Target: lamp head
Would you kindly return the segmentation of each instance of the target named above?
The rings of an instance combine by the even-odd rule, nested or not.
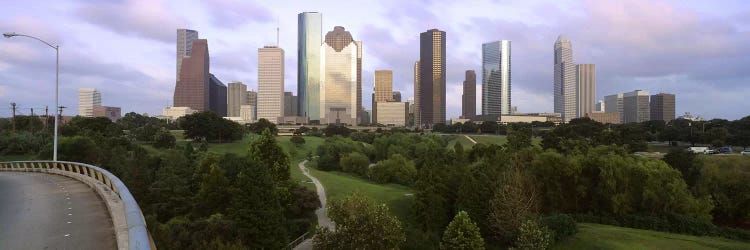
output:
[[[14,36],[18,36],[17,35],[16,33],[4,33],[3,36],[7,38],[10,38]]]

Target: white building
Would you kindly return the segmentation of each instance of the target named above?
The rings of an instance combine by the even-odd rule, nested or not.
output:
[[[266,119],[273,123],[277,123],[280,117],[284,117],[284,53],[283,49],[273,46],[267,46],[258,49],[258,83],[257,106],[257,119]]]
[[[94,117],[94,106],[101,106],[101,93],[94,88],[79,88],[79,99],[78,108],[79,116],[86,117]]]
[[[163,116],[173,120],[183,116],[199,112],[196,110],[194,110],[189,107],[168,107],[163,109],[162,117]]]
[[[320,123],[324,124],[331,123],[340,123],[353,125],[357,125],[357,115],[358,109],[357,105],[358,79],[358,58],[361,58],[361,42],[354,41],[350,33],[340,26],[336,26],[333,31],[328,32],[325,37],[325,41],[321,46],[321,60],[320,119]]]
[[[376,102],[377,108],[376,119],[378,123],[383,125],[390,126],[395,126],[402,127],[407,125],[408,119],[408,107],[407,103],[403,102]]]
[[[576,65],[573,60],[572,49],[572,45],[565,35],[559,35],[554,45],[554,112],[562,114],[563,121],[567,122],[577,117],[578,101],[576,73]]]
[[[255,106],[253,105],[241,105],[240,108],[240,116],[242,120],[253,122],[256,120],[255,113]]]

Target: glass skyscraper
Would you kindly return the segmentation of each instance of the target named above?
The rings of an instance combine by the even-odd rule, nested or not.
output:
[[[446,79],[445,75],[446,69],[446,43],[446,33],[437,29],[431,29],[420,34],[420,58],[419,65],[420,69],[419,78],[419,97],[418,102],[420,115],[419,118],[422,127],[431,128],[434,124],[446,122]]]
[[[507,115],[511,113],[511,41],[507,40],[501,40],[482,44],[482,115]]]
[[[320,78],[321,87],[320,92],[320,123],[341,123],[355,125],[358,123],[357,117],[360,110],[358,102],[360,99],[358,92],[360,80],[359,81],[361,54],[361,42],[353,40],[351,33],[345,30],[344,27],[336,26],[333,31],[328,32],[325,37],[325,42],[320,46],[321,56],[322,74]]]
[[[320,105],[321,101],[320,96],[321,51],[322,37],[322,14],[317,12],[303,12],[298,15],[298,111],[300,116],[305,116],[311,120],[320,120]]]
[[[554,112],[561,114],[564,122],[568,122],[572,119],[577,118],[578,108],[578,100],[576,74],[576,65],[573,61],[572,50],[572,45],[565,35],[560,35],[557,39],[554,45]]]

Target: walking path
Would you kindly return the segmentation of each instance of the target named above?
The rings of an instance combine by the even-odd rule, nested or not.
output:
[[[467,135],[464,135],[465,139],[466,138],[474,144],[478,144],[477,143],[474,139]]]
[[[316,210],[315,212],[318,219],[318,224],[319,226],[328,228],[330,230],[334,230],[335,226],[330,220],[327,215],[327,210],[326,206],[327,202],[326,194],[323,186],[318,179],[310,174],[308,169],[305,167],[305,163],[307,163],[307,160],[301,162],[298,166],[304,175],[310,179],[316,187],[316,191],[320,201],[321,207]],[[299,250],[308,249],[312,249],[312,238],[306,240],[299,245],[294,248]]]

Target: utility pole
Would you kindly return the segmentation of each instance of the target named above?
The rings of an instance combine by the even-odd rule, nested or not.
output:
[[[34,116],[34,112],[33,108],[30,108],[31,116],[33,117]]]
[[[56,118],[57,119],[62,119],[62,113],[64,108],[68,108],[64,106],[59,106],[58,114]]]
[[[12,102],[11,104],[12,114],[12,131],[14,135],[15,133],[15,124],[16,118],[15,120],[16,112],[16,103]]]
[[[48,112],[48,106],[45,106],[45,130],[47,129],[48,125],[48,117],[49,119]]]

